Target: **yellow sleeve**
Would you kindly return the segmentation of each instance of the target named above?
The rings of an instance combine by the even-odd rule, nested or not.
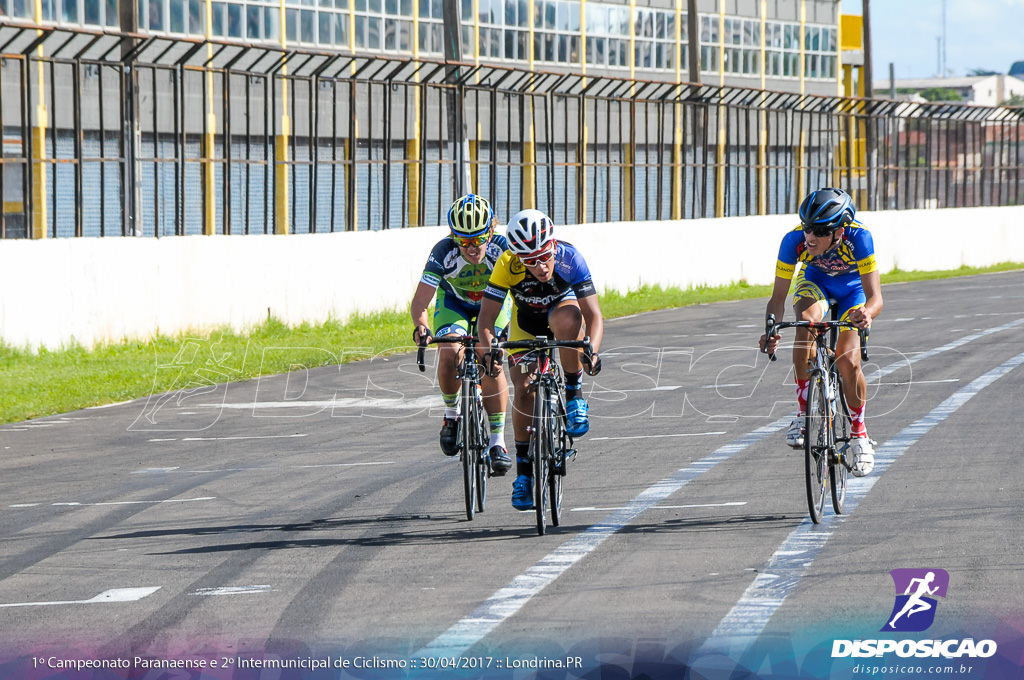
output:
[[[489,281],[489,285],[497,287],[506,290],[511,289],[513,282],[510,269],[511,262],[513,255],[510,251],[506,250],[498,259],[491,273]]]
[[[878,267],[874,254],[856,262],[857,264],[859,274],[864,275],[876,271]]]
[[[776,277],[791,280],[795,272],[796,265],[786,263],[778,259],[776,269]]]

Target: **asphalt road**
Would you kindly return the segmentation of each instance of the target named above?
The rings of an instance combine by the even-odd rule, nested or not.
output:
[[[566,476],[563,524],[538,537],[533,512],[519,513],[510,506],[511,477],[490,479],[487,510],[471,522],[464,518],[460,465],[438,451],[439,399],[429,377],[416,371],[412,353],[224,385],[216,379],[233,360],[210,346],[186,346],[174,365],[153,368],[179,374],[180,392],[1,427],[0,675],[45,677],[55,666],[84,659],[133,664],[110,677],[144,677],[147,659],[206,666],[206,677],[318,677],[317,660],[331,663],[323,677],[397,677],[451,674],[450,661],[466,666],[458,677],[526,677],[547,666],[545,677],[576,677],[599,667],[606,677],[710,677],[739,663],[765,675],[803,672],[808,677],[852,677],[855,659],[828,658],[835,639],[877,639],[894,606],[893,568],[946,570],[950,582],[926,637],[996,639],[1000,653],[971,663],[1017,667],[1024,634],[1024,555],[1019,400],[1024,384],[1024,272],[884,286],[885,308],[870,337],[868,429],[879,448],[875,473],[850,482],[849,512],[814,528],[807,519],[801,455],[783,444],[795,397],[788,357],[772,364],[756,350],[765,301],[723,303],[650,313],[607,322],[602,374],[587,381],[593,424]],[[298,672],[238,667],[265,658],[304,660]]]

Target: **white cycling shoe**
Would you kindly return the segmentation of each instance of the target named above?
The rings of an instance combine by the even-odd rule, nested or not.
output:
[[[787,445],[795,449],[800,449],[804,447],[804,428],[805,420],[804,416],[797,416],[791,423],[786,434],[786,441]]]
[[[862,477],[868,474],[873,470],[874,464],[874,453],[873,442],[865,436],[852,439],[850,443],[850,451],[853,457],[853,467],[852,471],[855,477]]]

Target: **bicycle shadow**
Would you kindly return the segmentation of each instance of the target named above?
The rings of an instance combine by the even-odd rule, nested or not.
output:
[[[88,540],[136,540],[239,535],[249,534],[270,535],[266,539],[208,545],[146,553],[154,555],[210,554],[256,550],[272,551],[309,548],[374,547],[421,545],[435,545],[440,542],[475,543],[516,540],[537,535],[535,525],[497,527],[471,523],[463,514],[454,512],[450,514],[417,514],[318,519],[300,523],[278,524],[244,524],[150,530],[92,537]],[[369,532],[356,536],[338,536],[336,533],[363,529]],[[371,529],[391,524],[397,530],[372,533]],[[281,534],[293,534],[282,538],[269,537]]]

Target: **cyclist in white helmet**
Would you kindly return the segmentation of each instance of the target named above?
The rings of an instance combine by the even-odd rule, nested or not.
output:
[[[551,219],[539,210],[528,209],[515,214],[505,231],[509,248],[496,263],[482,301],[479,319],[484,352],[494,335],[491,331],[507,293],[511,293],[513,304],[509,332],[509,340],[522,340],[544,335],[561,340],[580,340],[589,335],[594,353],[588,362],[576,349],[560,349],[560,359],[566,382],[567,430],[572,437],[579,437],[589,430],[588,406],[582,395],[582,375],[584,367],[589,375],[595,375],[602,369],[599,351],[603,334],[603,319],[589,268],[579,251],[569,243],[555,240]],[[529,433],[533,410],[533,393],[525,388],[529,375],[516,368],[524,354],[515,350],[508,359],[514,387],[513,422],[517,462],[517,476],[513,486],[512,505],[519,510],[533,509],[532,470],[528,457]]]
[[[438,336],[480,333],[477,325],[481,299],[494,265],[506,248],[506,239],[493,231],[499,224],[488,201],[480,196],[469,193],[453,202],[448,213],[449,236],[438,242],[430,253],[411,305],[411,314],[414,325],[413,339],[415,343]],[[437,379],[446,406],[440,436],[440,445],[445,456],[457,455],[458,410],[460,383],[457,373],[463,347],[456,344],[440,344],[438,351]],[[489,454],[494,475],[504,475],[511,467],[511,461],[504,444],[504,428],[508,394],[504,372],[498,371],[494,376],[484,375],[481,381],[484,405],[488,415],[490,430]],[[489,329],[493,338],[495,324],[502,330],[508,323],[511,304],[498,303],[499,311],[490,321]],[[435,301],[432,333],[427,309]]]

